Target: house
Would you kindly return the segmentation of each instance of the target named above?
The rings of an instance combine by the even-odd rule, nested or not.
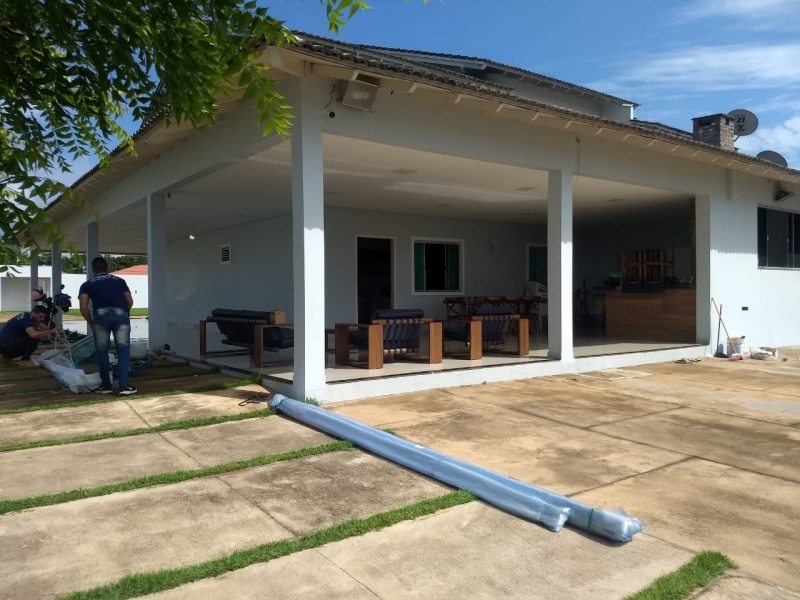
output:
[[[31,292],[35,287],[42,287],[45,294],[52,297],[58,290],[52,286],[52,266],[38,266],[34,260],[34,265],[10,266],[8,270],[0,274],[0,311],[25,311],[30,309],[32,305]],[[76,300],[81,283],[86,280],[84,275],[61,273],[59,286],[64,283],[65,287],[64,292]],[[73,306],[77,308],[77,301],[73,300]]]
[[[147,253],[150,347],[168,346],[180,355],[198,359],[199,322],[215,308],[283,311],[294,328],[294,348],[279,353],[292,364],[260,370],[275,390],[326,401],[659,362],[706,354],[715,350],[718,320],[711,298],[722,304],[729,332],[764,345],[800,344],[800,240],[800,180],[800,172],[736,151],[733,120],[722,114],[696,119],[690,132],[634,119],[635,103],[552,78],[483,59],[358,46],[302,34],[297,45],[264,48],[262,58],[294,113],[291,139],[263,135],[254,110],[237,96],[219,99],[219,124],[197,131],[188,125],[147,121],[135,135],[136,156],[116,151],[111,170],[92,169],[73,185],[96,207],[99,220],[67,202],[54,202],[47,211],[77,247],[90,253]],[[547,285],[545,328],[533,335],[529,355],[466,361],[446,358],[440,365],[389,363],[378,372],[337,366],[327,349],[334,324],[366,320],[374,307],[418,308],[437,320],[446,318],[445,297],[522,296],[531,280]],[[215,361],[230,368],[249,369],[245,356]],[[208,343],[216,347],[221,339],[212,327]]]
[[[148,266],[146,265],[136,265],[112,272],[111,274],[122,278],[126,281],[131,293],[135,308],[148,308]]]

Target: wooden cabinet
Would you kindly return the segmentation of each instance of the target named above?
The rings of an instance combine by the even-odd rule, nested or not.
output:
[[[617,290],[608,290],[606,294],[606,337],[623,340],[639,340],[696,343],[696,289],[666,288],[662,293],[622,293]]]

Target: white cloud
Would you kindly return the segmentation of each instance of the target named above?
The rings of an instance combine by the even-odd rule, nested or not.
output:
[[[773,127],[761,127],[751,136],[746,139],[751,141],[756,152],[764,150],[772,150],[783,154],[791,166],[797,168],[800,164],[800,113]]]
[[[645,87],[651,89],[668,89],[674,92],[687,91],[695,93],[703,93],[747,89],[786,89],[800,86],[800,43],[777,43],[777,44],[757,46],[740,44],[719,46],[699,46],[683,47],[644,57],[632,65],[619,65],[619,74],[609,82],[602,82],[596,85],[636,88]]]
[[[796,0],[698,0],[679,10],[682,15],[689,18],[703,18],[716,15],[729,15],[734,17],[763,19],[783,15],[798,10],[800,3]]]

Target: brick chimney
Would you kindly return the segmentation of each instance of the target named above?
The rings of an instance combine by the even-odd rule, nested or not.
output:
[[[694,140],[719,147],[726,150],[734,151],[734,119],[724,114],[716,114],[714,115],[706,116],[693,119],[693,136]]]

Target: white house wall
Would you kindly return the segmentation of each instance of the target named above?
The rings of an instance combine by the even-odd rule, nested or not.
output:
[[[709,298],[713,296],[724,303],[732,330],[765,344],[800,343],[797,311],[788,300],[796,298],[800,272],[758,270],[756,247],[756,207],[760,204],[774,206],[772,182],[738,173],[732,179],[725,168],[571,133],[533,126],[438,101],[418,93],[410,94],[380,90],[372,111],[360,111],[335,105],[336,118],[324,120],[324,132],[414,149],[541,170],[563,169],[586,176],[691,194],[698,197],[697,241],[698,245],[698,337],[708,341],[717,330]],[[153,193],[222,166],[273,143],[262,138],[251,109],[246,107],[224,116],[219,126],[180,144],[127,180],[103,194],[97,202],[100,214],[108,214]],[[207,290],[215,302],[199,301],[204,311],[210,306],[234,303],[243,294],[241,281],[230,273],[239,272],[255,288],[271,295],[278,292],[258,280],[275,281],[274,271],[284,277],[279,284],[290,291],[290,250],[268,239],[268,232],[250,224],[258,243],[241,238],[240,244],[261,248],[265,242],[279,254],[266,254],[253,262],[257,271],[232,269],[223,275],[218,264],[207,272],[179,273],[170,267],[170,300],[200,296],[198,289]],[[329,103],[333,80],[315,77],[309,91],[316,94],[320,112]],[[211,266],[219,244],[234,239],[218,239],[205,250]],[[289,217],[285,225],[273,233],[289,244]],[[185,303],[180,308],[170,307],[171,314],[196,308]],[[179,243],[181,250],[193,252],[186,240]],[[275,296],[275,301],[290,306],[286,296]],[[468,273],[466,280],[468,292],[472,292]],[[333,295],[327,301],[328,306],[334,306]],[[292,104],[292,93],[287,93],[287,101]],[[470,243],[465,250],[469,262]],[[208,277],[209,285],[198,283]],[[782,207],[798,206],[796,201]],[[737,313],[727,307],[739,306]],[[325,236],[337,235],[332,229]]]

